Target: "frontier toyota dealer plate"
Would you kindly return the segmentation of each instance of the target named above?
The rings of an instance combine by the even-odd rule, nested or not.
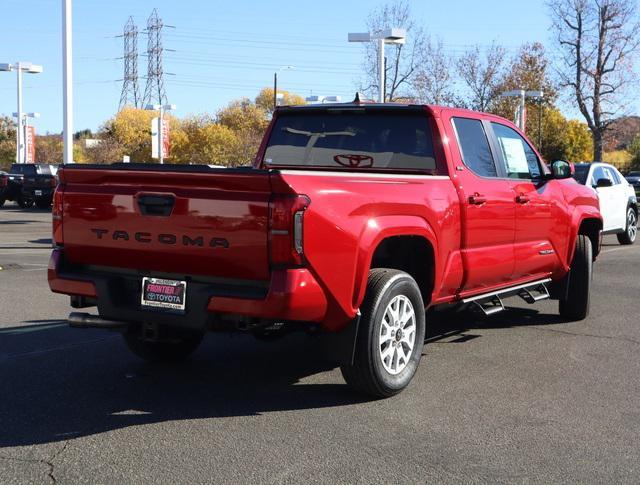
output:
[[[150,307],[178,311],[185,311],[187,281],[183,281],[144,277],[142,281],[141,306],[146,307]]]

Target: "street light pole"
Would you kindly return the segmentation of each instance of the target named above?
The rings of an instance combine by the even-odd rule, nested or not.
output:
[[[74,164],[73,157],[73,97],[72,86],[73,82],[72,61],[72,0],[62,0],[63,40],[62,44],[63,50],[63,142],[64,146],[63,151],[63,164]]]
[[[379,80],[380,89],[379,90],[379,102],[384,104],[386,95],[386,86],[385,53],[385,41],[383,37],[378,40],[378,58]]]
[[[274,111],[277,106],[277,82],[278,72],[282,71],[283,70],[293,70],[295,66],[289,65],[285,66],[281,66],[278,70],[274,72],[274,88],[273,101],[273,105]]]
[[[274,72],[274,85],[273,102],[273,106],[274,110],[276,109],[277,105],[277,72]]]
[[[16,63],[17,83],[17,117],[16,140],[16,163],[20,164],[24,161],[23,152],[23,132],[24,134],[23,120],[22,77],[22,63]]]
[[[385,44],[406,44],[406,29],[392,28],[372,33],[368,32],[364,33],[348,33],[348,42],[369,42],[377,40],[378,70],[378,80],[379,86],[378,101],[383,104],[386,99],[386,73],[385,50]]]
[[[526,91],[522,89],[501,93],[501,97],[517,97],[519,102],[516,112],[515,124],[525,133],[526,127],[526,119],[525,115],[526,111],[526,99],[531,98],[537,100],[541,103],[544,95],[543,91],[536,90],[530,91]]]
[[[23,71],[34,74],[40,73],[44,72],[42,66],[37,65],[27,62],[17,62],[14,64],[6,63],[0,64],[0,71],[5,71],[9,72],[15,70],[17,75],[17,113],[15,113],[17,118],[16,139],[16,163],[20,164],[24,162],[24,145],[23,104],[23,93],[22,95],[23,84],[22,75]]]

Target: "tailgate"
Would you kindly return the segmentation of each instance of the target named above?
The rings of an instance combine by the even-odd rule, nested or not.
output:
[[[143,273],[167,273],[181,275],[200,275],[241,280],[265,280],[269,279],[268,226],[269,199],[271,192],[268,172],[259,170],[210,169],[206,167],[157,165],[143,168],[78,167],[65,168],[59,173],[63,187],[63,239],[66,259],[69,263],[102,267],[113,267],[137,270]]]

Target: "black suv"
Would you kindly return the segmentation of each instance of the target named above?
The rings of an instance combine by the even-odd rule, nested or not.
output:
[[[54,192],[57,185],[58,180],[56,175],[57,171],[57,166],[48,164],[13,164],[11,168],[11,175],[18,175],[22,176],[21,200],[19,198],[18,202],[21,207],[31,207],[34,203],[38,208],[45,209],[51,206]]]

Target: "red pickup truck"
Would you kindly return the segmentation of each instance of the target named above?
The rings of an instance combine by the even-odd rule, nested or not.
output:
[[[571,164],[560,160],[547,167],[526,137],[509,121],[489,114],[430,106],[350,103],[344,104],[278,108],[252,167],[232,169],[156,164],[79,165],[63,167],[53,206],[53,250],[47,274],[52,291],[70,295],[73,308],[97,307],[98,314],[71,313],[71,326],[119,329],[133,352],[152,361],[184,358],[198,346],[206,330],[244,330],[269,339],[299,328],[314,333],[339,362],[347,383],[374,396],[391,396],[406,387],[419,365],[425,333],[426,310],[439,305],[470,304],[488,314],[503,310],[502,298],[516,295],[531,303],[547,297],[559,300],[559,312],[567,319],[584,319],[588,313],[592,264],[599,252],[602,222],[595,192],[571,179]]]

